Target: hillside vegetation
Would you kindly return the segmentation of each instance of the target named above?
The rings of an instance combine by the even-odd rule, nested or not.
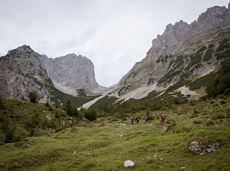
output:
[[[230,126],[230,101],[229,97],[223,97],[217,99],[201,101],[195,101],[175,106],[167,110],[142,111],[134,113],[128,113],[123,119],[119,119],[115,116],[103,117],[94,122],[82,121],[70,128],[58,132],[37,137],[27,138],[19,142],[10,143],[0,146],[1,155],[0,156],[0,165],[1,169],[18,170],[89,170],[126,170],[123,166],[123,162],[128,159],[132,160],[137,164],[130,170],[140,170],[144,171],[151,170],[222,170],[228,170],[230,167],[230,134],[229,130]],[[217,151],[203,155],[196,154],[188,150],[188,143],[192,140],[201,140],[205,142],[216,142],[220,144]],[[140,123],[132,125],[130,122],[130,118],[138,116],[141,118]],[[166,115],[166,122],[162,127],[159,122],[159,115]],[[148,117],[148,122],[144,123],[145,117]],[[44,110],[46,106],[38,106]]]
[[[37,136],[49,134],[59,130],[63,129],[72,125],[76,122],[77,118],[70,115],[64,109],[64,105],[63,107],[57,104],[53,105],[48,104],[32,103],[24,101],[0,99],[0,144],[5,143],[21,141],[23,139],[29,136]]]

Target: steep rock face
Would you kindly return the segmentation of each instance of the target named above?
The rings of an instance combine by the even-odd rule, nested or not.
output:
[[[152,41],[152,46],[147,53],[146,57],[140,62],[136,63],[132,69],[120,80],[118,87],[118,95],[124,95],[143,86],[150,86],[155,84],[159,87],[166,87],[173,84],[182,79],[196,79],[215,70],[220,60],[221,52],[223,56],[229,50],[230,26],[230,8],[216,6],[211,8],[210,8],[199,16],[198,20],[190,24],[182,21],[178,22],[173,25],[171,24],[167,25],[163,34],[157,36],[157,38]],[[225,47],[222,49],[219,47],[221,46]]]
[[[45,55],[41,55],[35,52],[28,46],[25,45],[9,51],[7,55],[0,57],[0,96],[16,99],[23,100],[27,100],[30,92],[36,92],[39,96],[41,102],[54,101],[58,101],[60,94],[59,90],[67,94],[78,95],[75,90],[80,89],[82,92],[82,89],[86,90],[86,94],[89,95],[98,93],[102,87],[98,85],[95,79],[94,67],[92,62],[88,59],[84,57],[71,54],[62,57],[54,58],[49,58]]]
[[[7,55],[0,58],[0,95],[5,97],[17,99],[28,99],[28,94],[31,92],[36,91],[40,97],[40,101],[49,101],[49,94],[48,90],[45,85],[46,83],[50,81],[46,71],[42,66],[42,64],[39,59],[41,55],[35,52],[28,46],[24,45],[13,50],[10,50]]]
[[[55,58],[49,58],[45,56],[42,57],[41,60],[48,73],[49,78],[50,77],[56,88],[66,93],[70,94],[77,95],[77,90],[80,89],[85,89],[87,93],[87,94],[91,94],[97,89],[100,87],[96,81],[95,77],[94,66],[91,60],[87,59],[87,58],[80,55],[78,56],[74,54],[69,54],[64,56]]]

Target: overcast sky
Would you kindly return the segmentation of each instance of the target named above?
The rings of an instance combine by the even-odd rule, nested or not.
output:
[[[80,54],[87,57],[93,61],[95,68],[96,78],[100,85],[109,86],[117,83],[123,75],[127,73],[132,67],[137,62],[144,58],[146,53],[151,46],[151,42],[158,34],[162,34],[166,25],[181,20],[181,19],[189,23],[197,19],[200,13],[204,12],[207,8],[215,5],[226,6],[230,0],[0,0],[0,55],[5,55],[8,50],[15,48],[24,44],[30,45],[33,49],[39,53],[48,55],[50,57],[62,56],[69,53]]]

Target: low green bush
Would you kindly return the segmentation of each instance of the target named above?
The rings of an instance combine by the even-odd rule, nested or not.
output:
[[[200,120],[195,120],[194,119],[193,124],[202,124],[202,121]]]
[[[97,119],[97,114],[95,110],[87,110],[86,112],[85,110],[84,116],[87,120],[92,121],[93,121]]]
[[[213,116],[212,115],[212,119],[216,120],[219,119],[224,119],[225,117],[225,115],[223,114],[218,114]]]
[[[70,117],[71,116],[77,117],[79,113],[77,108],[75,106],[74,107],[70,101],[66,101],[66,103],[64,105],[64,109]]]
[[[206,126],[210,126],[215,125],[215,122],[214,121],[209,119],[208,121],[207,119]]]
[[[29,93],[28,97],[31,103],[37,103],[38,101],[38,96],[37,92],[33,91],[34,92],[29,92]]]

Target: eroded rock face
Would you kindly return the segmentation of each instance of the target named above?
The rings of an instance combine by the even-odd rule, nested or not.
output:
[[[13,50],[10,50],[7,55],[0,58],[0,94],[5,97],[23,100],[28,98],[28,93],[35,91],[38,93],[41,102],[49,101],[49,94],[48,90],[44,85],[45,83],[50,81],[46,71],[42,66],[41,62],[39,61],[40,55],[32,50],[29,46],[24,45]]]
[[[157,36],[157,38],[152,41],[152,46],[147,53],[146,57],[141,61],[135,64],[133,68],[123,77],[119,83],[118,94],[123,95],[140,87],[157,83],[158,86],[165,87],[178,81],[185,77],[190,76],[195,79],[207,73],[216,69],[218,61],[214,55],[219,45],[219,42],[225,39],[226,35],[230,34],[230,8],[216,6],[211,8],[210,8],[205,12],[201,14],[197,20],[190,24],[183,21],[179,21],[173,25],[171,24],[167,25],[163,34]]]
[[[48,73],[49,78],[50,77],[54,84],[56,88],[66,93],[70,94],[77,95],[76,92],[77,89],[85,89],[88,93],[92,92],[100,87],[96,81],[95,77],[94,66],[91,60],[87,59],[87,58],[80,55],[78,56],[74,54],[69,54],[64,56],[55,58],[49,58],[45,56],[43,56],[42,60],[41,60]]]

